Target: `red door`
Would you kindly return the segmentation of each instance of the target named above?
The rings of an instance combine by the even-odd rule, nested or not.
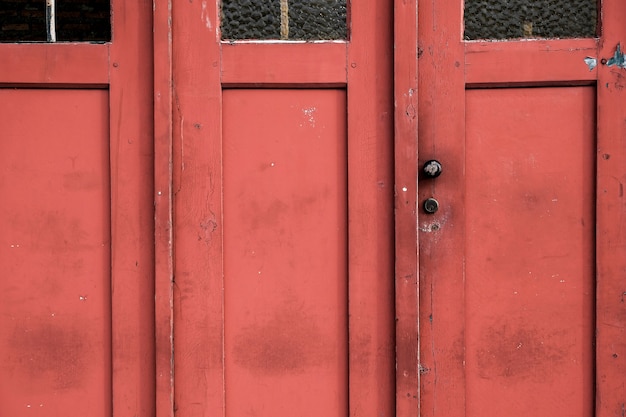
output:
[[[114,23],[113,42],[40,44],[0,43],[0,195],[0,290],[4,297],[0,306],[0,416],[133,416],[154,414],[153,296],[152,197],[151,47],[150,4],[114,1],[112,7]]]
[[[228,40],[230,27],[257,10],[244,10],[239,19],[229,18],[234,2],[223,2],[219,19],[216,2],[184,2],[175,2],[173,12],[173,99],[174,299],[174,410],[181,416],[390,416],[394,410],[392,153],[391,6],[382,0],[351,8],[349,41],[220,41],[220,24]],[[283,1],[281,26],[271,26],[274,3],[254,2],[269,23],[259,31],[276,29],[276,36],[291,40],[300,26],[287,24],[287,18],[297,21],[299,14],[286,11],[299,3]]]
[[[398,270],[406,272],[419,261],[419,285],[410,274],[400,275],[397,298],[401,321],[398,325],[399,381],[398,409],[405,415],[438,416],[623,416],[625,399],[626,345],[623,271],[626,267],[623,184],[626,177],[626,136],[623,79],[626,72],[620,47],[626,39],[624,2],[602,1],[598,39],[591,34],[574,34],[575,39],[539,39],[543,37],[567,37],[540,31],[543,21],[519,20],[516,34],[496,42],[470,39],[495,36],[471,33],[472,19],[479,19],[478,30],[498,15],[493,9],[472,9],[463,32],[463,2],[424,2],[419,5],[419,22],[397,15],[397,33],[414,33],[400,41],[408,56],[396,56],[396,95],[399,105],[396,131],[409,135],[418,122],[418,169],[417,220],[419,259],[409,251],[398,252]],[[406,156],[398,151],[396,177],[410,186]],[[400,198],[398,224],[409,224],[410,197]],[[441,162],[441,176],[429,175],[421,169],[430,159]],[[419,298],[419,327],[405,320],[411,318],[409,301]],[[419,356],[405,347],[419,330]],[[414,149],[410,135],[395,140]],[[557,17],[571,13],[560,8],[549,15]],[[407,92],[417,88],[417,101]],[[407,233],[400,233],[396,239],[407,239]],[[473,2],[465,1],[468,14]]]

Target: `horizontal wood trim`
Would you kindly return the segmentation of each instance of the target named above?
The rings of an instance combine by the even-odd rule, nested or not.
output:
[[[2,60],[0,67],[0,84],[35,84],[39,85],[52,84],[75,85],[106,85],[109,81],[109,44],[90,44],[86,43],[62,44],[39,43],[41,44],[0,44],[0,56]]]
[[[479,85],[511,83],[526,83],[577,82],[594,81],[597,77],[597,69],[590,70],[585,61],[586,57],[601,59],[597,55],[597,39],[564,39],[562,40],[542,40],[475,42],[465,42],[466,60],[465,64],[466,76],[466,84],[471,85]]]
[[[222,84],[226,86],[264,85],[321,85],[336,86],[345,85],[347,80],[346,69],[347,42],[291,43],[236,42],[234,43],[222,43]]]

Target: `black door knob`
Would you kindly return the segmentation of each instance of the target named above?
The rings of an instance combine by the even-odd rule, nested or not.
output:
[[[423,171],[425,176],[429,178],[435,178],[442,174],[442,166],[440,162],[436,160],[428,160],[423,166]]]
[[[433,198],[429,198],[424,201],[423,206],[425,212],[429,214],[434,214],[439,208],[439,204],[437,200]]]

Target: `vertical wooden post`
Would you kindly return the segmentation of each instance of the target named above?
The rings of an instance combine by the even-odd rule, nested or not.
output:
[[[289,27],[288,0],[280,0],[280,35],[282,40],[286,40],[289,39]]]
[[[46,0],[46,19],[47,41],[50,42],[56,42],[56,38],[55,15],[55,0]]]

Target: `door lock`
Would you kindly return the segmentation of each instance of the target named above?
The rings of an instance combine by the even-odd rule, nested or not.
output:
[[[437,212],[439,208],[439,204],[437,200],[433,198],[429,198],[424,201],[423,206],[425,212],[429,214],[433,214]]]

